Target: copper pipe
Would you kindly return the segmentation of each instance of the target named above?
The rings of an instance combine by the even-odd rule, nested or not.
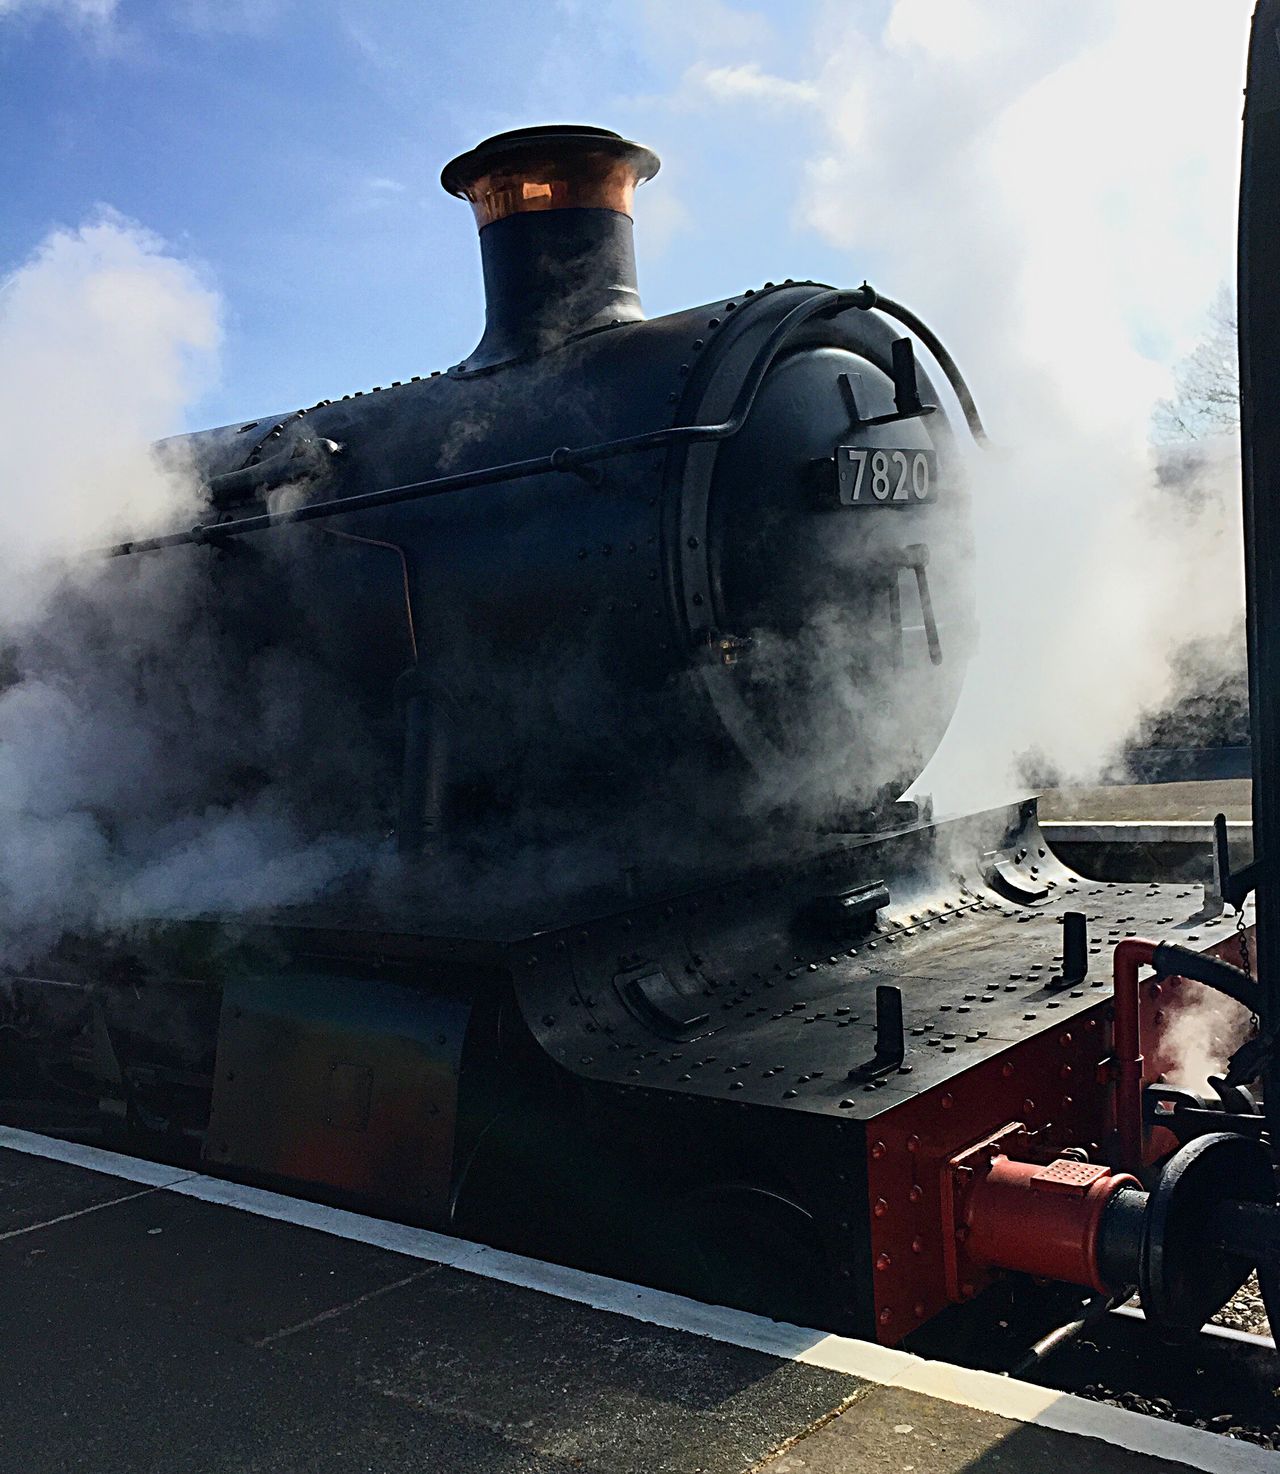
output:
[[[403,547],[397,544],[386,541],[355,535],[332,528],[326,528],[326,532],[329,536],[357,543],[381,548],[395,552],[400,557],[408,634],[411,649],[413,665],[418,665],[418,649],[407,555]]]

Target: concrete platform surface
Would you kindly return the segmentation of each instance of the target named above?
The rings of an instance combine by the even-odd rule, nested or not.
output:
[[[1042,822],[1079,821],[1104,822],[1137,822],[1196,821],[1211,825],[1216,814],[1222,812],[1229,822],[1251,822],[1251,783],[1244,779],[1104,786],[1050,790],[1040,796],[1038,810]]]
[[[1248,1446],[1032,1387],[526,1260],[448,1238],[0,1127],[0,1470],[5,1474],[506,1474],[762,1474],[1061,1470],[1067,1464],[1102,1474],[1147,1474],[1193,1468],[1240,1474],[1280,1467],[1280,1460]]]
[[[1220,812],[1226,817],[1229,852],[1233,870],[1243,867],[1252,857],[1251,782],[1235,779],[1107,786],[1053,790],[1041,794],[1037,806],[1043,833],[1058,858],[1070,868],[1092,879],[1113,882],[1173,881],[1198,886],[1210,877],[1214,818]]]

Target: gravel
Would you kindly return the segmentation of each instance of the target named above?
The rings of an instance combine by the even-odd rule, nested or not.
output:
[[[1271,1332],[1256,1275],[1252,1275],[1213,1319],[1213,1323],[1251,1334],[1269,1336]]]
[[[1280,1439],[1273,1428],[1264,1428],[1249,1420],[1241,1419],[1235,1411],[1226,1411],[1206,1416],[1180,1408],[1167,1398],[1149,1397],[1126,1391],[1117,1391],[1105,1385],[1089,1384],[1079,1391],[1092,1400],[1186,1426],[1217,1433],[1269,1449],[1280,1449]]]
[[[1119,1407],[1280,1451],[1280,1378],[1277,1374],[1277,1352],[1264,1342],[1200,1336],[1163,1342],[1144,1321],[1109,1315],[1056,1352],[1031,1379]],[[1251,1334],[1268,1333],[1257,1282],[1251,1278],[1216,1318],[1217,1322]]]

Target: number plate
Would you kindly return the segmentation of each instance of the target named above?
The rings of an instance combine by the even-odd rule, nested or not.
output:
[[[840,446],[836,452],[839,503],[848,506],[909,506],[933,501],[936,495],[937,465],[936,453],[928,450]]]

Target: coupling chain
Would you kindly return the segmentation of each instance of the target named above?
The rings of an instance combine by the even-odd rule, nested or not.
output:
[[[1250,958],[1248,936],[1244,918],[1243,904],[1236,910],[1235,929],[1241,957],[1243,970],[1252,978],[1252,968]]]
[[[1249,946],[1248,935],[1244,919],[1244,905],[1243,900],[1236,911],[1235,922],[1236,935],[1243,969],[1248,976],[1253,977]],[[1257,1012],[1251,1012],[1251,1028],[1254,1035],[1258,1033],[1260,1026],[1260,1018]]]

